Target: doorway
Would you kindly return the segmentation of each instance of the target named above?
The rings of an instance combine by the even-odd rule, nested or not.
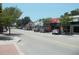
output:
[[[79,33],[79,26],[74,26],[73,30],[75,34],[76,33]]]

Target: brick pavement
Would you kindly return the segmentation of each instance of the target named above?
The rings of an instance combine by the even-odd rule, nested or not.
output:
[[[19,53],[15,45],[13,44],[3,44],[1,45],[0,46],[0,55],[18,55]]]

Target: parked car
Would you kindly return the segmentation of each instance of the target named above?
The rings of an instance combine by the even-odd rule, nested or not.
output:
[[[60,29],[53,29],[52,32],[52,34],[56,34],[56,35],[60,33],[59,30]]]
[[[39,32],[40,30],[40,26],[35,26],[33,30],[35,31],[33,32]]]
[[[51,28],[47,26],[41,26],[40,28],[40,32],[50,32],[51,30]]]

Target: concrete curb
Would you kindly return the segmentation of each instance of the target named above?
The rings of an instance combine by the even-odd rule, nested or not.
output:
[[[14,39],[11,41],[17,43],[21,41],[21,38],[17,37],[11,37]]]
[[[14,44],[17,50],[20,55],[24,55],[24,54],[17,45],[17,43],[21,41],[21,38],[17,37],[13,37],[13,41],[12,41]]]
[[[24,55],[24,54],[17,45],[18,44],[14,43],[15,47],[16,47],[17,51],[19,54],[20,55]]]

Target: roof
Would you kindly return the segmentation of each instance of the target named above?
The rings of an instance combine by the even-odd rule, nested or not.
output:
[[[60,22],[59,19],[55,18],[52,18],[50,21],[50,23],[59,23]]]

